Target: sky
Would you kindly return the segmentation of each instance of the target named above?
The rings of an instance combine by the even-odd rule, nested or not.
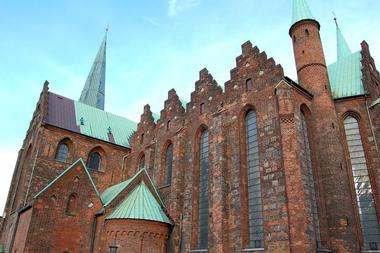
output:
[[[144,105],[149,103],[153,112],[159,113],[170,89],[174,87],[181,98],[188,102],[201,69],[206,67],[222,87],[229,78],[230,70],[235,67],[235,58],[241,54],[241,44],[248,40],[283,66],[286,75],[297,80],[291,42],[288,32],[291,20],[292,0],[286,0],[131,0],[127,1],[121,0],[26,0],[12,1],[0,0],[0,160],[0,211],[4,207],[18,151],[20,149],[45,80],[50,82],[50,91],[78,100],[86,78],[105,32],[105,27],[109,27],[107,46],[107,65],[105,110],[134,120],[138,121]],[[360,51],[360,42],[365,39],[369,44],[372,55],[380,67],[380,34],[378,29],[380,1],[376,0],[308,0],[312,12],[321,25],[321,35],[328,65],[336,60],[336,47],[335,28],[332,11],[336,14],[341,29],[352,51]]]

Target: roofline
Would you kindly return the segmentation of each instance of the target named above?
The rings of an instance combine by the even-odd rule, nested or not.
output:
[[[102,142],[116,146],[126,149],[132,150],[131,149],[131,147],[123,146],[119,144],[105,141],[105,140],[97,138],[87,135],[80,133],[64,128],[60,127],[50,123],[45,120],[42,122],[46,124],[44,125],[48,125],[59,129],[65,130],[69,132],[73,133],[90,138],[101,141]]]
[[[289,84],[293,86],[299,90],[304,93],[311,98],[315,97],[314,96],[313,94],[297,83],[290,78],[286,76],[284,76],[283,79]]]
[[[362,94],[350,96],[345,97],[335,98],[332,100],[340,102],[341,101],[351,99],[362,97],[365,97],[370,94],[366,93],[364,94]]]
[[[175,226],[174,223],[171,218],[167,214],[168,219],[172,221],[173,223],[161,222],[161,221],[145,219],[131,218],[106,218],[104,219],[108,221],[111,220],[134,220],[138,221],[141,220],[145,221],[154,222],[161,224],[165,224],[169,225],[173,227]]]

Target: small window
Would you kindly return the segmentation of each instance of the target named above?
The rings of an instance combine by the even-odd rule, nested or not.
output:
[[[169,119],[167,122],[166,129],[167,131],[170,130],[171,121]]]
[[[95,170],[100,170],[101,158],[100,154],[97,152],[92,152],[89,157],[88,164],[87,163],[88,168]]]
[[[203,114],[205,110],[205,105],[206,104],[202,103],[200,105],[200,114]]]
[[[67,159],[69,151],[68,145],[64,143],[60,143],[57,150],[55,159],[58,161],[65,162],[67,161]]]
[[[253,84],[252,79],[247,79],[246,82],[246,91],[252,91],[253,89]]]
[[[310,34],[309,30],[307,29],[305,29],[305,32],[308,37]]]
[[[144,133],[142,133],[140,137],[140,143],[142,144],[144,141]]]
[[[296,41],[296,36],[294,34],[293,39],[294,44]]]
[[[78,199],[77,195],[74,193],[70,195],[68,201],[67,205],[66,212],[68,215],[76,215],[77,211]]]

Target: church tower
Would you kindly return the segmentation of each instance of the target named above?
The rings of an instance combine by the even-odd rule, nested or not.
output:
[[[313,98],[311,106],[311,131],[315,141],[313,145],[313,158],[315,166],[315,184],[318,191],[319,201],[320,205],[318,209],[320,224],[321,241],[317,245],[318,248],[340,248],[339,252],[356,252],[358,248],[356,235],[355,224],[352,202],[352,197],[350,194],[348,171],[344,152],[339,121],[331,91],[328,73],[320,35],[320,24],[314,17],[311,12],[306,0],[293,0],[293,18],[289,32],[292,39],[295,59],[299,84],[307,89],[313,94]],[[343,47],[342,52],[346,51]]]
[[[107,35],[108,29],[106,29],[106,33],[102,42],[91,69],[80,97],[79,101],[85,104],[95,107],[99,109],[104,110],[105,95],[105,85],[106,63],[106,49]]]

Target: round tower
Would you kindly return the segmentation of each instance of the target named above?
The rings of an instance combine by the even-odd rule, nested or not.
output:
[[[299,85],[304,87],[313,94],[311,108],[311,136],[312,146],[315,187],[318,191],[319,201],[318,212],[320,223],[320,230],[321,242],[317,243],[317,248],[327,248],[339,250],[339,252],[357,252],[358,246],[353,208],[346,162],[339,125],[340,125],[331,91],[327,68],[320,35],[320,24],[313,16],[305,0],[293,0],[293,18],[289,33],[292,38]]]

